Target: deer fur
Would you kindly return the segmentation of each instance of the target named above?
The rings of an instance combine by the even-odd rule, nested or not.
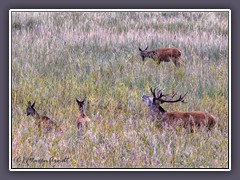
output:
[[[216,122],[216,118],[207,112],[198,111],[186,112],[182,112],[176,111],[172,112],[168,112],[162,108],[160,104],[167,102],[169,103],[182,102],[184,103],[184,97],[187,95],[181,96],[175,100],[173,100],[174,94],[171,98],[169,95],[164,95],[160,90],[158,93],[158,97],[156,97],[155,88],[154,91],[151,89],[153,96],[149,96],[145,95],[142,96],[142,101],[147,105],[152,121],[159,127],[171,127],[182,126],[187,129],[190,129],[192,132],[195,127],[199,128],[202,127],[207,127],[209,131],[213,128]]]
[[[79,101],[76,97],[76,103],[77,101],[79,111],[76,119],[77,133],[79,136],[82,135],[83,127],[84,129],[85,125],[87,125],[87,123],[91,121],[89,117],[85,114],[84,109],[84,104],[86,100],[86,96],[83,101]]]
[[[28,105],[28,106],[26,110],[26,111],[28,117],[30,115],[34,117],[36,126],[38,127],[39,132],[42,132],[40,131],[45,130],[47,132],[52,131],[50,130],[55,129],[55,132],[60,133],[64,132],[63,131],[61,127],[62,126],[56,125],[58,124],[49,118],[49,117],[41,115],[38,113],[37,112],[34,107],[35,105],[35,101],[31,106],[31,102],[29,100]]]
[[[179,63],[182,54],[180,50],[175,48],[161,48],[151,51],[147,51],[148,47],[144,50],[141,50],[139,47],[140,54],[142,58],[143,63],[144,62],[146,57],[149,58],[150,58],[157,62],[157,64],[160,64],[162,62],[170,62],[168,61],[172,60],[176,67],[180,67],[180,61]]]

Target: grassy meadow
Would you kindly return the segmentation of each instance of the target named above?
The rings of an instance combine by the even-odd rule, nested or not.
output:
[[[228,25],[228,12],[12,12],[11,31],[12,50],[11,69],[11,92],[12,124],[11,138],[12,168],[228,168],[229,163],[228,152],[228,124],[229,118],[228,105],[229,81],[228,38],[229,34]],[[157,87],[168,93],[176,92],[178,96],[187,92],[186,103],[163,104],[163,108],[168,111],[206,111],[218,118],[218,123],[210,133],[202,129],[191,134],[179,128],[174,131],[159,129],[152,123],[146,106],[141,100],[142,94],[151,95],[150,87]],[[179,48],[182,52],[181,68],[176,68],[172,62],[166,62],[158,65],[151,59],[147,58],[145,63],[142,62],[138,48],[146,49],[147,45],[149,50],[165,47],[172,47]],[[29,101],[36,101],[35,108],[39,114],[48,116],[64,127],[64,134],[60,135],[53,132],[38,135],[33,116],[26,116],[26,110]],[[77,136],[75,119],[78,113],[78,108],[75,98],[82,100],[87,97],[85,111],[91,121],[85,129],[81,137]]]

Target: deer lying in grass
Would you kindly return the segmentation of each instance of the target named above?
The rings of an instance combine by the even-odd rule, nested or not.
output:
[[[168,61],[172,60],[176,67],[180,67],[180,60],[181,54],[182,54],[180,50],[175,48],[160,48],[156,50],[151,51],[147,51],[148,47],[144,50],[141,50],[139,47],[140,54],[142,58],[142,61],[145,61],[145,58],[151,58],[159,64],[162,62],[170,62]]]
[[[184,103],[184,99],[186,95],[182,96],[181,96],[177,99],[173,99],[175,95],[163,94],[161,90],[160,89],[156,95],[156,89],[152,90],[152,88],[150,88],[152,95],[153,96],[142,95],[142,99],[147,106],[153,122],[159,127],[171,127],[182,126],[187,129],[193,131],[195,127],[207,127],[209,131],[214,126],[216,122],[216,118],[210,114],[206,112],[192,111],[194,112],[178,112],[180,111],[172,112],[168,112],[163,109],[160,105],[160,104],[167,103],[173,103],[180,102]]]
[[[86,100],[86,96],[83,101],[79,101],[76,97],[76,101],[78,105],[79,112],[76,120],[77,129],[77,133],[80,137],[82,134],[82,132],[85,125],[87,125],[88,122],[91,121],[87,115],[85,114],[84,109],[84,104]]]
[[[34,117],[36,126],[38,127],[38,131],[41,132],[41,130],[45,130],[47,132],[52,131],[50,130],[55,129],[55,132],[58,133],[63,133],[63,131],[61,127],[55,122],[48,117],[46,116],[39,115],[35,109],[34,110],[35,101],[31,106],[31,102],[29,100],[28,105],[28,106],[26,110],[27,116],[30,115]]]

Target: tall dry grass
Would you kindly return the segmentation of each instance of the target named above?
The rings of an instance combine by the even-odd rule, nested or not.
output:
[[[228,123],[229,119],[228,104],[229,81],[228,76],[228,46],[228,12],[12,12],[12,68],[12,100],[12,140],[12,168],[19,168],[228,168],[229,163],[228,150]],[[186,98],[187,104],[167,104],[163,107],[169,111],[207,111],[218,118],[219,124],[209,133],[202,131],[190,134],[181,129],[172,132],[158,129],[151,123],[147,109],[141,101],[141,95],[150,94],[149,87],[160,87],[166,92],[188,93]],[[162,63],[159,67],[149,58],[144,65],[139,54],[138,47],[153,49],[164,47],[177,47],[183,52],[182,65],[181,69],[176,69],[173,63]],[[29,100],[36,101],[36,110],[40,113],[48,116],[64,126],[65,132],[61,137],[53,133],[38,136],[33,117],[27,117],[25,111]],[[82,137],[77,137],[75,121],[78,111],[75,97],[82,99],[88,97],[86,112],[92,121]]]

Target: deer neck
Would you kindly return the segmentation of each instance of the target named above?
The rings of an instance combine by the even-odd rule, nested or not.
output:
[[[86,116],[83,109],[81,108],[79,108],[79,115],[84,118]]]
[[[160,105],[158,108],[161,113],[166,113],[166,112]]]
[[[160,106],[154,105],[150,108],[149,107],[150,114],[152,118],[152,120],[153,122],[158,119],[162,119],[160,118],[167,112],[159,105]]]
[[[34,111],[34,117],[36,120],[40,119],[40,115],[36,112],[38,111]]]
[[[148,57],[154,59],[155,59],[156,53],[156,51],[149,51],[147,54]]]

